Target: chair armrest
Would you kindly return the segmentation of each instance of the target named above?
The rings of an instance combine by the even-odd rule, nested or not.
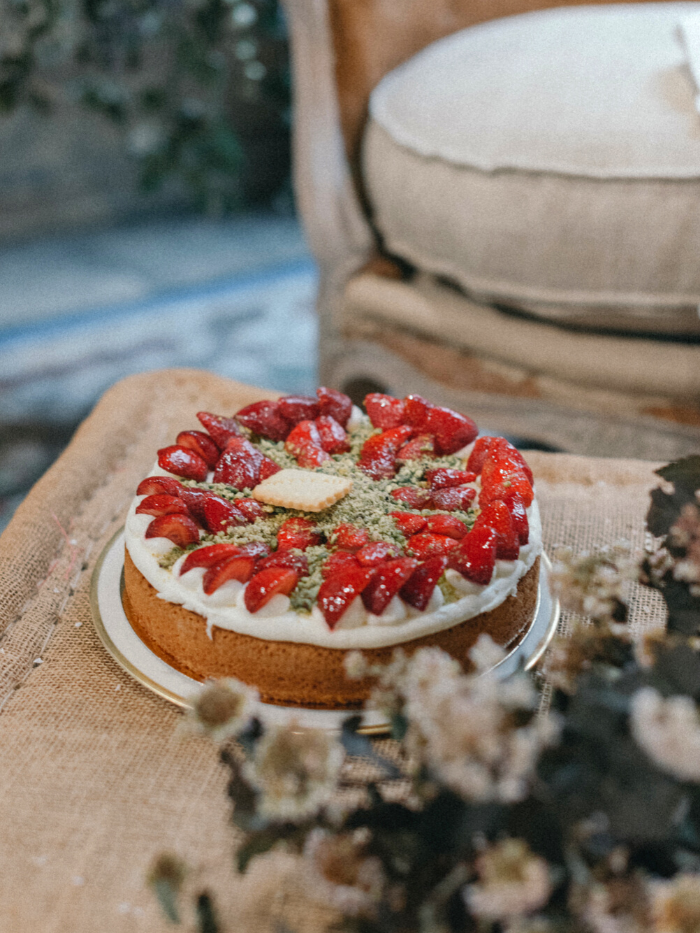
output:
[[[342,265],[355,269],[365,261],[373,246],[373,237],[352,182],[340,124],[335,75],[335,60],[326,0],[284,0],[290,28],[294,95],[294,183],[297,201],[311,249],[325,272]]]

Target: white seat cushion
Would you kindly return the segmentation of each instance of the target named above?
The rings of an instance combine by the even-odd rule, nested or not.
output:
[[[372,93],[364,151],[364,176],[376,224],[388,249],[424,270],[452,278],[473,296],[565,322],[672,333],[700,333],[700,116],[694,107],[695,90],[676,32],[681,15],[700,8],[695,2],[563,8],[506,18],[462,31],[432,45],[387,76]]]

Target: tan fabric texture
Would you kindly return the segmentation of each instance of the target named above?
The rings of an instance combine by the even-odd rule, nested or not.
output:
[[[225,919],[223,930],[271,933],[281,922],[301,933],[324,930],[331,918],[327,910],[304,899],[289,856],[277,855],[253,865],[252,874],[239,879],[231,869],[235,838],[229,822],[224,773],[214,747],[204,740],[182,737],[177,728],[182,714],[126,676],[100,646],[90,619],[89,594],[92,569],[106,543],[122,523],[137,483],[153,462],[155,449],[171,441],[179,429],[197,426],[195,414],[200,408],[228,415],[249,402],[275,394],[190,370],[173,370],[130,377],[110,390],[80,429],[67,451],[31,492],[0,539],[0,872],[0,930],[16,933],[78,933],[170,930],[144,881],[152,859],[163,850],[179,853],[191,865],[188,890],[212,889]],[[547,547],[559,542],[582,548],[626,537],[641,546],[648,490],[654,481],[651,462],[593,460],[559,455],[533,454],[529,456],[537,480]],[[637,629],[661,618],[658,600],[646,594],[634,598],[633,624]],[[362,764],[349,763],[353,781],[363,778]]]

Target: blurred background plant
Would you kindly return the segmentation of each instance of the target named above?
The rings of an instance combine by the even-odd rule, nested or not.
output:
[[[215,217],[244,206],[271,202],[275,197],[290,200],[289,165],[290,90],[288,49],[284,19],[277,0],[0,0],[0,112],[6,115],[26,107],[50,116],[66,100],[90,108],[118,127],[126,150],[138,163],[142,191],[151,192],[173,182],[197,208]]]

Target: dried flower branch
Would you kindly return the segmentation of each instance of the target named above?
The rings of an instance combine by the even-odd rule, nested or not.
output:
[[[638,578],[638,567],[630,552],[628,542],[619,542],[615,545],[575,555],[570,548],[559,548],[554,554],[553,568],[551,580],[553,590],[560,600],[564,609],[586,616],[599,623],[626,622],[627,613],[624,595],[628,583]]]
[[[665,699],[652,687],[644,687],[633,696],[631,706],[631,728],[633,736],[639,745],[659,767],[683,781],[700,782],[700,717],[696,703],[689,696],[672,696]]]
[[[529,914],[543,907],[548,901],[552,891],[549,866],[545,860],[533,854],[526,842],[520,839],[508,839],[487,848],[476,858],[477,882],[465,887],[464,896],[470,911],[474,917],[490,920],[505,920]]]
[[[187,712],[182,726],[185,730],[205,735],[218,743],[237,736],[250,725],[259,696],[257,691],[232,677],[208,683],[196,697],[192,706]]]
[[[318,730],[304,730],[293,727],[271,727],[256,744],[252,758],[244,764],[243,775],[260,793],[258,808],[264,819],[300,821],[313,816],[327,803],[335,788],[344,757],[342,745],[332,734]]]

